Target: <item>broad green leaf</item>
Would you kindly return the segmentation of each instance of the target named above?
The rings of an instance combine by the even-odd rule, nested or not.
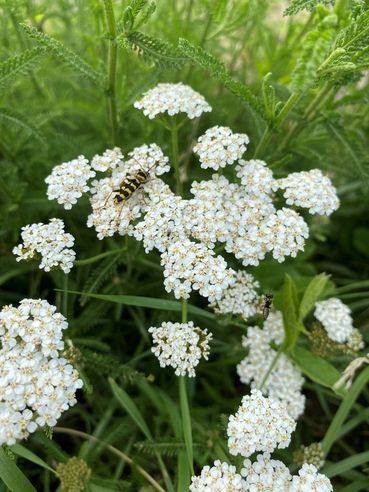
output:
[[[0,447],[0,480],[2,480],[11,492],[37,492],[28,479],[17,466],[14,461],[9,458],[6,454],[3,448]]]
[[[105,301],[113,302],[125,305],[143,307],[160,310],[181,312],[182,308],[181,302],[177,301],[156,298],[125,295],[114,295],[94,294],[85,292],[56,289],[55,290],[68,293],[86,296]],[[210,319],[215,319],[215,315],[205,310],[188,304],[188,313]]]
[[[325,287],[328,280],[328,276],[323,273],[313,278],[307,287],[301,300],[299,307],[299,321],[303,322],[302,321],[311,310],[312,309],[324,290]]]
[[[11,447],[12,452],[13,452],[19,456],[40,466],[46,469],[47,469],[53,473],[55,473],[55,472],[45,461],[40,458],[34,453],[22,445],[18,443]]]
[[[120,403],[143,433],[148,440],[152,440],[152,435],[142,415],[134,402],[128,394],[121,388],[117,384],[112,378],[109,378],[109,382],[114,395],[119,403]]]
[[[292,359],[305,375],[309,377],[312,381],[316,382],[326,387],[332,388],[340,377],[339,371],[331,364],[317,355],[310,352],[310,351],[296,345],[294,351],[290,356]],[[342,390],[338,390],[337,393],[342,395],[345,392]]]

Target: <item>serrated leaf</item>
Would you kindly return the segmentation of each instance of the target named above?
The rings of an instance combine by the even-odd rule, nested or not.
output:
[[[299,309],[299,321],[302,322],[305,317],[311,310],[319,299],[325,287],[329,277],[323,273],[313,278],[308,285],[300,302]]]
[[[261,118],[266,119],[262,103],[252,92],[248,87],[240,82],[233,79],[228,72],[224,64],[201,47],[191,44],[188,40],[180,38],[179,41],[179,48],[181,52],[195,63],[209,72],[211,76],[219,81],[235,95],[257,112]]]
[[[8,125],[13,125],[19,128],[21,128],[27,131],[44,146],[46,145],[46,139],[42,133],[27,116],[15,110],[3,107],[0,107],[0,124],[2,119]]]
[[[0,478],[8,488],[12,492],[37,492],[28,479],[22,472],[15,463],[15,462],[8,457],[3,449],[0,446]]]
[[[329,6],[334,4],[334,0],[292,0],[290,3],[289,7],[287,7],[284,11],[284,15],[293,15],[303,10],[312,11],[313,11],[318,4],[321,4]]]
[[[109,383],[111,387],[113,393],[118,402],[120,403],[143,433],[148,440],[152,441],[152,435],[141,413],[136,405],[129,395],[121,388],[120,388],[112,378],[109,378]]]
[[[26,24],[22,23],[20,25],[29,37],[33,39],[41,45],[49,50],[62,61],[81,74],[95,83],[101,86],[105,86],[105,77],[96,70],[73,51],[57,40],[39,31],[35,28]]]
[[[25,51],[19,55],[9,58],[0,64],[0,86],[4,87],[10,83],[14,78],[20,75],[24,75],[34,68],[38,62],[41,58],[41,56],[45,51],[41,47],[37,47],[32,49]]]

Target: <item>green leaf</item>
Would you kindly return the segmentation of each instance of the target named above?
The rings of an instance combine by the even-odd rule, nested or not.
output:
[[[95,294],[84,292],[67,290],[55,289],[57,291],[66,292],[90,297],[105,301],[113,302],[125,305],[143,307],[160,310],[181,312],[182,306],[181,302],[177,301],[156,298],[125,295],[115,295]],[[188,304],[188,312],[195,315],[214,320],[215,319],[215,315],[205,310]]]
[[[0,86],[4,87],[10,83],[13,79],[19,75],[24,75],[34,68],[40,59],[41,55],[45,53],[44,49],[40,47],[37,47],[32,49],[25,51],[19,55],[9,58],[0,64]]]
[[[235,80],[231,77],[224,64],[202,48],[191,44],[188,40],[180,38],[179,41],[179,50],[187,57],[195,63],[208,71],[212,77],[219,81],[235,95],[257,112],[261,118],[266,119],[263,106],[261,102],[252,92],[247,86],[240,82]]]
[[[289,354],[290,357],[306,376],[308,376],[311,380],[331,389],[340,377],[339,371],[327,361],[309,351],[296,345],[293,353]],[[342,390],[336,390],[335,393],[342,395],[346,393]]]
[[[29,37],[35,40],[42,46],[46,48],[61,60],[75,70],[98,85],[103,86],[105,85],[105,77],[97,71],[77,54],[57,40],[39,31],[35,28],[26,24],[22,23],[20,25]]]
[[[5,452],[3,448],[0,447],[0,478],[5,484],[11,492],[37,492],[28,479],[21,471],[15,463],[15,462],[8,457]]]
[[[337,476],[363,464],[367,464],[369,460],[369,451],[366,451],[349,457],[336,463],[330,464],[324,467],[322,471],[324,474],[330,478]]]
[[[112,378],[109,378],[109,383],[116,399],[120,403],[143,433],[148,440],[152,441],[152,435],[142,415],[134,402],[128,394],[121,388],[120,388]]]
[[[289,275],[285,275],[285,280],[282,292],[283,297],[282,300],[282,313],[285,333],[284,346],[287,351],[293,350],[298,338],[299,332],[304,330],[299,321],[297,313],[298,311],[298,298],[296,286]]]
[[[0,109],[0,125],[2,120],[6,125],[12,125],[27,131],[31,135],[36,139],[44,146],[46,145],[46,138],[36,125],[25,115],[13,109],[2,107]]]
[[[34,453],[22,445],[18,443],[11,447],[11,451],[25,459],[34,463],[46,469],[47,469],[53,473],[55,473],[54,469],[49,466],[45,461],[40,458]]]
[[[311,310],[323,292],[326,285],[329,277],[324,273],[323,273],[313,278],[307,287],[301,300],[299,307],[299,321],[302,322],[305,317]]]
[[[292,0],[290,3],[289,7],[285,8],[284,15],[293,15],[303,10],[313,11],[318,4],[321,4],[329,6],[334,4],[334,0]]]

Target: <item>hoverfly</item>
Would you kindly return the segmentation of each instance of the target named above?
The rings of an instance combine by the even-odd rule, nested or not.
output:
[[[273,300],[273,294],[271,293],[269,293],[264,295],[262,307],[262,316],[264,320],[264,322],[268,318],[271,306],[272,306]]]

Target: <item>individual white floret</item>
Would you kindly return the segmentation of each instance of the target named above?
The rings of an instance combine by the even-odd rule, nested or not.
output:
[[[291,484],[291,475],[289,470],[286,465],[280,461],[271,458],[269,453],[258,454],[256,461],[252,462],[248,459],[244,460],[243,467],[240,472],[245,481],[245,492],[255,491],[266,492],[288,492]]]
[[[63,205],[65,209],[70,209],[85,192],[89,191],[88,180],[96,175],[95,171],[91,169],[87,159],[82,155],[77,158],[65,163],[58,165],[53,168],[52,173],[44,180],[48,184],[47,193],[48,199],[51,200],[56,199],[58,203]]]
[[[104,172],[108,170],[114,169],[118,166],[123,164],[123,155],[119,146],[114,148],[105,150],[102,155],[95,155],[91,161],[91,167],[97,171]]]
[[[265,220],[260,229],[262,239],[268,250],[272,252],[273,257],[280,262],[284,261],[286,256],[296,257],[298,252],[304,250],[305,241],[308,236],[309,232],[308,226],[302,217],[293,210],[286,208],[282,208]]]
[[[17,256],[16,261],[31,259],[38,255],[42,256],[39,268],[48,271],[55,267],[60,267],[65,273],[69,273],[73,265],[76,255],[75,251],[72,248],[74,244],[74,238],[71,234],[64,232],[64,222],[60,219],[50,219],[49,224],[38,223],[29,225],[22,227],[21,235],[23,242],[13,249],[13,254]]]
[[[318,473],[317,468],[313,465],[308,464],[304,464],[298,473],[298,476],[293,476],[291,485],[287,492],[333,492],[333,487],[329,479],[325,475]]]
[[[275,190],[280,189],[284,190],[283,196],[285,197],[288,205],[295,205],[303,208],[307,208],[311,214],[330,215],[339,208],[339,201],[336,190],[329,178],[323,174],[321,170],[314,169],[307,172],[306,171],[291,173],[285,178],[277,180],[274,185]]]
[[[215,256],[215,253],[200,243],[196,243],[185,238],[181,240],[172,242],[168,247],[167,251],[161,254],[161,263],[164,267],[164,284],[167,292],[173,292],[176,298],[188,299],[192,290],[198,290],[201,295],[208,298],[210,302],[213,302],[221,297],[223,290],[233,283],[234,279],[234,271],[227,268],[227,264],[222,256]]]
[[[303,413],[305,406],[305,397],[301,392],[304,381],[301,372],[285,354],[280,355],[272,370],[265,381],[265,377],[273,363],[278,352],[269,346],[273,342],[278,345],[282,343],[284,338],[284,333],[282,317],[279,312],[271,312],[262,329],[256,326],[248,327],[247,336],[243,337],[242,345],[248,349],[248,355],[237,365],[237,372],[242,383],[249,385],[253,388],[259,388],[264,380],[264,382],[262,389],[263,393],[268,396],[285,404],[289,415],[295,420]]]
[[[237,175],[241,180],[241,184],[246,187],[246,192],[251,195],[259,196],[263,194],[270,194],[275,182],[272,171],[268,168],[266,163],[261,160],[248,160],[250,161],[240,160],[240,165],[236,166]]]
[[[201,167],[205,169],[210,168],[217,170],[233,163],[242,157],[247,148],[247,144],[249,143],[249,137],[245,134],[233,133],[230,128],[221,126],[216,126],[207,130],[204,135],[200,136],[193,150],[199,157]]]
[[[280,449],[285,448],[289,445],[292,433],[295,429],[296,425],[295,421],[290,417],[284,404],[279,401],[269,398],[264,397],[260,391],[253,389],[250,395],[243,397],[241,405],[236,414],[230,416],[227,429],[229,452],[233,455],[240,455],[247,458],[255,452],[271,452],[278,448]]]
[[[329,338],[334,341],[340,343],[344,343],[349,340],[354,328],[353,325],[353,321],[351,315],[351,311],[339,298],[331,298],[327,300],[318,302],[315,305],[314,316],[320,321],[327,332]]]
[[[191,481],[190,490],[192,492],[229,492],[244,491],[246,492],[245,483],[240,474],[237,473],[235,467],[219,460],[217,460],[212,467],[206,466],[202,468],[200,476],[193,476]]]
[[[161,83],[144,94],[141,100],[135,102],[133,107],[143,110],[144,115],[151,119],[155,118],[158,114],[167,113],[170,117],[180,113],[186,113],[188,118],[192,119],[200,116],[204,112],[209,112],[213,109],[206,101],[204,97],[187,85],[180,83],[175,84],[171,83]]]
[[[186,323],[181,323],[163,322],[160,327],[150,327],[148,331],[152,334],[154,346],[152,347],[152,351],[159,360],[161,367],[172,366],[175,370],[175,374],[179,376],[184,376],[195,377],[195,368],[202,357],[208,360],[209,350],[209,343],[212,337],[207,331],[194,326],[193,321]]]
[[[239,315],[245,320],[254,315],[258,312],[258,307],[260,303],[260,297],[257,290],[260,286],[258,281],[250,274],[244,271],[238,271],[235,280],[233,284],[223,291],[222,296],[215,304],[211,305],[216,313],[223,314]]]
[[[77,372],[67,360],[60,355],[64,347],[62,339],[62,333],[67,327],[66,319],[60,314],[56,312],[56,308],[43,300],[24,299],[17,308],[10,306],[5,306],[0,312],[0,337],[1,341],[0,358],[0,444],[13,445],[16,441],[26,438],[39,427],[54,426],[63,412],[76,403],[75,393],[83,384]]]

